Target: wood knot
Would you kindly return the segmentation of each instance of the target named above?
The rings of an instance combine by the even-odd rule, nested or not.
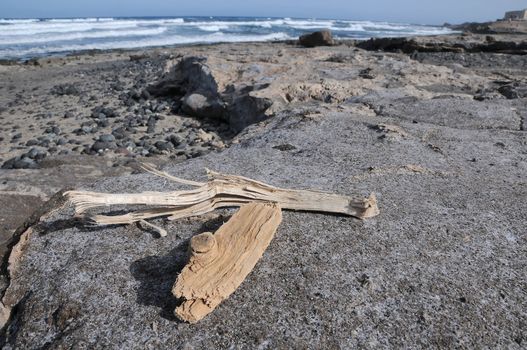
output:
[[[213,234],[209,232],[205,232],[195,236],[191,238],[190,243],[190,250],[193,255],[198,255],[205,254],[211,251],[215,248],[216,244],[216,240]]]

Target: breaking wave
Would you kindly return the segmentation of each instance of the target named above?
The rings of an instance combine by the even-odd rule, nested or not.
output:
[[[293,39],[303,34],[320,29],[331,29],[337,38],[362,39],[381,36],[391,37],[396,36],[429,35],[451,33],[449,29],[441,27],[384,22],[280,18],[250,18],[188,17],[124,18],[93,18],[18,19],[0,19],[0,58],[23,58],[68,53],[73,51],[97,49],[138,48],[171,45],[201,43],[281,40]]]

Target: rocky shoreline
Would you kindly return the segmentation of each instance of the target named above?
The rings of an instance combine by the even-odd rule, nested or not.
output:
[[[8,348],[61,347],[247,347],[275,348],[296,346],[309,348],[400,345],[522,348],[527,341],[524,326],[527,321],[524,286],[527,246],[525,233],[527,150],[524,125],[527,117],[527,39],[520,34],[457,34],[448,36],[370,40],[362,42],[332,42],[333,46],[302,47],[293,42],[228,44],[83,54],[0,65],[0,116],[2,132],[0,139],[0,200],[5,204],[0,219],[5,252],[22,249],[23,259],[3,258],[2,309],[13,311],[3,330],[2,344]],[[135,227],[90,228],[71,218],[71,208],[48,203],[37,218],[22,224],[35,208],[61,189],[82,187],[109,192],[163,191],[175,186],[136,170],[136,161],[152,162],[175,174],[197,180],[205,167],[251,177],[287,188],[314,188],[347,194],[376,191],[382,214],[371,221],[359,222],[350,218],[290,212],[261,262],[234,296],[196,328],[175,322],[171,314],[176,302],[168,292],[182,266],[189,237],[206,229],[211,230],[231,212],[223,210],[219,216],[156,224],[166,227],[170,236],[161,240]],[[299,253],[290,261],[286,258],[291,250]]]

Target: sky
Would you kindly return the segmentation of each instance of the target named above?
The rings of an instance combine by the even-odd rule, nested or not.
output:
[[[462,23],[468,21],[488,21],[503,17],[504,11],[527,8],[527,0],[322,0],[201,0],[183,1],[171,0],[0,0],[0,18],[31,18],[98,17],[155,16],[242,16],[320,18],[385,21],[422,24]]]

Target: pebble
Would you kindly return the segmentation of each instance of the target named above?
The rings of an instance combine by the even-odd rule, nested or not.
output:
[[[41,160],[45,158],[46,156],[46,152],[38,149],[36,148],[32,148],[30,151],[25,154],[25,157],[35,160]]]
[[[106,150],[112,150],[117,148],[117,146],[115,142],[96,141],[91,147],[92,150],[96,152],[103,152]]]
[[[171,142],[163,141],[158,141],[155,143],[155,147],[161,151],[169,151],[175,148]]]
[[[147,127],[147,133],[151,134],[156,132],[155,131],[155,130],[157,119],[155,116],[151,116],[148,118]]]
[[[114,135],[110,134],[104,134],[99,136],[98,140],[102,142],[115,142],[116,139]]]

